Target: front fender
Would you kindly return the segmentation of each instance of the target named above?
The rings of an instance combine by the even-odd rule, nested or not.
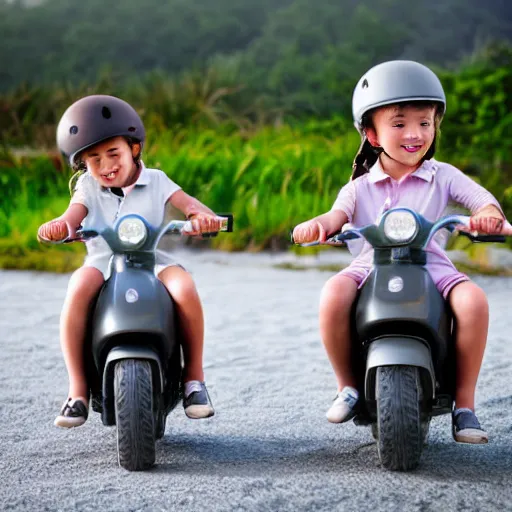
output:
[[[428,384],[428,389],[424,389],[425,398],[433,398],[435,390],[435,375],[430,348],[419,339],[404,337],[387,337],[377,339],[370,344],[368,351],[366,364],[365,383],[365,393],[366,399],[375,399],[375,375],[377,367],[399,365],[419,367],[425,369],[422,373],[427,375],[425,384]]]
[[[136,346],[122,345],[113,348],[108,354],[105,364],[103,374],[103,407],[102,420],[105,425],[115,425],[115,414],[113,402],[114,394],[113,387],[115,365],[118,361],[126,359],[136,359],[147,360],[151,363],[153,382],[159,384],[159,393],[163,394],[165,385],[163,372],[159,356],[151,348]]]

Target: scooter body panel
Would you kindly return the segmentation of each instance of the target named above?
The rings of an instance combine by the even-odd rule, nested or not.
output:
[[[145,347],[149,342],[153,349],[161,358],[163,367],[173,352],[178,349],[179,345],[176,334],[175,308],[172,300],[165,286],[148,270],[126,267],[120,272],[114,272],[104,285],[97,300],[92,319],[92,349],[97,367],[101,372],[110,349],[117,345],[133,345]]]
[[[426,269],[422,265],[406,264],[390,264],[376,267],[361,290],[355,309],[355,336],[367,348],[375,340],[383,337],[396,336],[422,340],[430,350],[436,386],[441,392],[451,393],[454,379],[454,349],[452,337],[452,319],[449,307],[435,286]]]
[[[359,392],[367,398],[360,419],[361,423],[374,420],[375,390],[375,377],[378,366],[400,365],[417,366],[422,369],[421,374],[430,415],[434,415],[447,412],[454,393],[455,381],[455,358],[450,309],[438,291],[425,268],[419,264],[399,264],[377,265],[362,288],[354,308],[354,348],[353,355]]]
[[[115,425],[113,383],[115,363],[123,359],[144,359],[150,361],[153,373],[153,382],[158,384],[155,388],[155,403],[159,403],[159,408],[165,415],[176,405],[181,396],[181,347],[175,309],[172,299],[162,282],[155,277],[152,270],[132,267],[123,263],[119,257],[112,267],[112,274],[102,288],[96,302],[90,321],[90,337],[88,345],[94,364],[88,370],[93,396],[98,397],[96,410],[102,414],[102,422],[106,425]],[[90,354],[88,360],[92,363]]]

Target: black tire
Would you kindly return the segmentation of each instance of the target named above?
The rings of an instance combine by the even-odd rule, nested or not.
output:
[[[93,411],[95,412],[102,413],[103,411],[103,406],[101,393],[99,394],[92,394],[91,397],[91,406]]]
[[[163,412],[159,412],[158,414],[157,412],[158,421],[157,419],[156,439],[162,439],[165,433],[166,419],[166,414]]]
[[[422,421],[422,440],[423,444],[427,444],[430,426],[430,422],[431,418],[430,417],[426,420]]]
[[[423,421],[422,422],[422,434],[423,444],[427,444],[430,424],[430,418],[427,419]],[[374,440],[378,442],[378,427],[377,423],[372,423],[370,426],[371,434]]]
[[[114,390],[115,412],[117,431],[118,458],[120,466],[130,471],[144,470],[152,466],[155,461],[155,430],[153,408],[153,392],[151,367],[149,361],[126,359],[116,363],[114,373]]]
[[[422,421],[422,434],[423,444],[427,444],[430,424],[430,417],[426,420]],[[372,423],[370,426],[371,434],[374,440],[378,441],[379,438],[378,433],[378,427],[377,423]]]
[[[426,431],[422,421],[421,406],[422,389],[418,368],[407,366],[389,366],[378,368],[376,378],[378,452],[381,463],[386,469],[404,471],[416,468],[420,459]]]
[[[375,441],[378,441],[378,427],[377,423],[372,423],[370,427],[372,436]]]

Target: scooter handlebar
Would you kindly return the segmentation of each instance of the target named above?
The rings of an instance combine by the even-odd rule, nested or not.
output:
[[[505,243],[507,238],[503,235],[474,235],[471,233],[464,231],[459,231],[459,234],[465,236],[471,240],[471,241],[476,243],[480,242],[491,243],[491,242],[498,243]]]
[[[456,230],[460,225],[469,228],[470,218],[469,216],[461,215],[450,215],[441,219],[434,224],[432,228],[429,236],[425,245],[427,245],[436,233],[441,229],[445,228],[452,232]],[[480,234],[461,229],[459,229],[458,233],[468,238],[473,242],[500,243],[506,243],[506,235],[496,235]]]
[[[77,230],[77,231],[74,238],[73,239],[69,239],[69,242],[78,241],[85,241],[96,237],[100,235],[99,234],[98,232],[94,230]]]
[[[307,243],[297,244],[294,240],[292,231],[291,236],[291,240],[293,244],[299,245],[303,247],[307,247],[319,245],[326,245],[337,246],[344,245],[345,241],[360,238],[361,236],[357,230],[346,230],[348,231],[335,233],[330,236],[324,242],[318,241]]]
[[[452,232],[462,226],[469,228],[470,217],[463,215],[450,215],[442,218],[430,226],[429,233],[425,241],[422,245],[426,247],[438,231],[444,228]],[[365,237],[362,233],[369,234],[364,231],[371,226],[366,226],[365,228],[357,229],[353,229],[333,234],[325,241],[318,241],[307,243],[297,244],[293,237],[293,232],[291,232],[291,242],[304,247],[323,245],[339,246],[348,240]],[[464,230],[459,229],[459,233],[467,237],[473,242],[485,242],[504,243],[507,238],[503,235],[495,235],[477,234]]]
[[[165,231],[166,234],[185,234],[189,233],[193,231],[192,222],[189,220],[184,221],[180,220],[171,220],[168,225]],[[222,220],[222,224],[220,230],[222,232],[233,232],[233,214],[218,214],[217,217]],[[218,232],[214,232],[210,233],[202,233],[203,238],[209,237],[216,236]]]
[[[77,230],[73,237],[68,237],[62,240],[41,239],[42,242],[55,245],[66,244],[76,242],[84,242],[90,239],[94,238],[100,234],[96,231],[92,230]]]

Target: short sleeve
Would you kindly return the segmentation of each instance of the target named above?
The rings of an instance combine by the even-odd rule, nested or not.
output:
[[[70,204],[82,204],[89,210],[91,210],[93,193],[92,188],[93,184],[92,182],[93,178],[88,174],[90,173],[86,173],[81,175],[77,181],[74,191],[73,195],[70,201]]]
[[[353,215],[354,215],[356,200],[356,188],[355,181],[351,181],[341,188],[341,189],[331,209],[332,210],[342,210],[346,214],[348,218],[348,222],[352,222]]]
[[[452,174],[449,184],[449,194],[451,199],[468,209],[473,214],[484,207],[490,205],[494,205],[503,213],[501,207],[496,199],[492,194],[461,171],[451,165],[450,169]]]
[[[181,190],[181,187],[173,181],[161,170],[159,173],[159,190],[161,191],[162,195],[163,202],[166,203],[175,192]]]

